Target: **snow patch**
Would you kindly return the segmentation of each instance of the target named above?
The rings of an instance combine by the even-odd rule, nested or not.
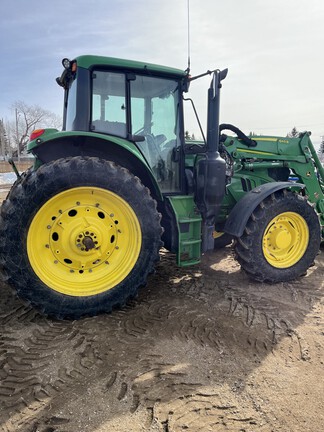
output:
[[[13,184],[17,178],[15,173],[11,172],[9,173],[0,173],[0,185],[4,185]]]

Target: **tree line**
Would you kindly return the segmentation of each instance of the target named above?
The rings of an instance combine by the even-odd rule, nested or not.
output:
[[[43,108],[37,105],[29,105],[22,101],[15,101],[11,107],[13,118],[9,120],[0,119],[0,159],[6,159],[12,157],[19,157],[26,154],[26,147],[31,133],[38,128],[49,128],[51,127],[61,129],[62,125],[62,119],[54,113]]]

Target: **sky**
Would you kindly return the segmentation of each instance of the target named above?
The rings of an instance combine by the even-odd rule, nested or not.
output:
[[[229,74],[223,84],[221,99],[221,122],[234,124],[246,133],[286,136],[294,126],[300,131],[311,130],[313,143],[318,146],[324,133],[324,1],[318,0],[189,0],[191,75],[197,75],[208,70],[229,68]],[[74,0],[70,2],[63,0],[48,1],[40,0],[0,0],[0,49],[1,69],[0,92],[0,118],[9,119],[14,118],[11,106],[17,99],[32,105],[36,104],[57,114],[62,115],[63,92],[54,79],[62,73],[61,59],[65,57],[72,58],[84,54],[95,54],[150,62],[183,69],[187,69],[188,55],[188,37],[187,0]],[[189,96],[194,100],[204,128],[206,124],[206,113],[207,91],[211,77],[205,77],[192,83]],[[186,118],[186,131],[197,134],[198,129],[192,117]]]

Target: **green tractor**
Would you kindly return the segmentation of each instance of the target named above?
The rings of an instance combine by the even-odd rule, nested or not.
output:
[[[243,268],[257,280],[270,282],[289,281],[305,273],[319,251],[321,231],[318,214],[305,196],[305,183],[297,183],[281,176],[281,170],[275,165],[267,171],[267,176],[254,184],[252,165],[246,165],[249,175],[241,180],[232,173],[231,149],[236,145],[236,153],[259,148],[266,154],[271,152],[261,139],[250,139],[241,133],[238,138],[225,138],[220,134],[219,117],[220,88],[228,70],[210,72],[212,80],[208,93],[208,120],[206,141],[203,145],[185,142],[183,111],[184,94],[193,80],[186,71],[145,63],[95,56],[81,56],[71,61],[63,59],[64,71],[57,81],[64,90],[64,130],[44,129],[33,131],[27,150],[35,156],[35,165],[19,177],[1,207],[0,226],[0,262],[3,275],[16,290],[19,296],[46,314],[60,318],[74,318],[106,312],[124,304],[144,284],[159,258],[161,245],[176,254],[178,266],[187,266],[199,263],[202,254],[214,248],[215,228],[236,239],[236,253]],[[274,139],[266,145],[277,143],[278,149],[286,148],[293,152],[296,141]],[[297,163],[304,164],[305,157],[299,156]],[[266,157],[262,164],[271,164]]]

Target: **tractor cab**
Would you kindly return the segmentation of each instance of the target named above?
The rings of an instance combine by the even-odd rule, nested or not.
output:
[[[62,76],[56,80],[65,90],[64,119],[63,131],[85,131],[110,137],[118,137],[130,143],[143,157],[152,171],[162,193],[179,193],[183,187],[180,171],[180,149],[183,141],[182,124],[182,89],[188,77],[185,72],[174,69],[163,68],[152,65],[129,61],[126,65],[124,60],[104,58],[91,58],[91,67],[84,63],[89,62],[89,56],[82,56],[71,62],[66,59],[63,60],[64,70]]]

